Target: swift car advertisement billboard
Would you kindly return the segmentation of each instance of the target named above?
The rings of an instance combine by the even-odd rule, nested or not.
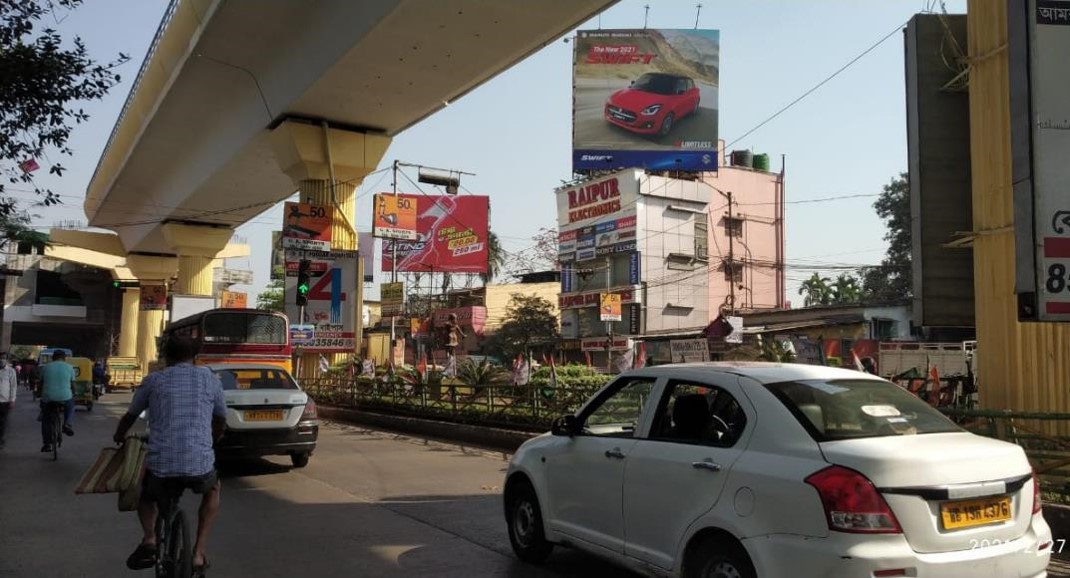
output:
[[[487,244],[489,209],[489,197],[472,195],[454,196],[450,195],[438,196],[401,194],[399,203],[407,200],[416,206],[416,240],[383,240],[382,257],[382,268],[384,272],[394,270],[394,255],[396,243],[397,272],[410,272],[485,273],[487,268]]]
[[[659,170],[712,171],[717,167],[719,68],[719,30],[638,29],[579,31],[574,43],[573,92],[573,166],[576,171],[602,170],[631,167]]]

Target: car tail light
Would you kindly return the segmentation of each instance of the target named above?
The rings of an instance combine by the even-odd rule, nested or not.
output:
[[[830,530],[853,533],[902,533],[901,528],[893,512],[870,480],[859,472],[840,466],[830,466],[806,478],[806,482],[818,491],[825,510]]]
[[[300,419],[302,421],[319,419],[318,418],[317,410],[315,402],[311,399],[309,399],[305,406],[304,410]]]
[[[1033,484],[1033,489],[1034,493],[1033,498],[1032,513],[1035,514],[1040,513],[1042,508],[1041,489],[1038,476],[1034,473],[1032,478]]]

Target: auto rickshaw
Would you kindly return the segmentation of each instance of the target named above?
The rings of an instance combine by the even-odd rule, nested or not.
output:
[[[93,404],[95,400],[93,382],[93,360],[82,357],[67,357],[66,362],[73,366],[75,373],[75,380],[73,390],[73,395],[76,405],[82,405],[86,407],[87,411],[92,411]]]

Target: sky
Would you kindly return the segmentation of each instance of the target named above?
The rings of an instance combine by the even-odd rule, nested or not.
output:
[[[930,0],[849,0],[713,2],[705,1],[698,19],[699,27],[720,30],[720,138],[738,148],[771,155],[771,170],[780,170],[782,154],[786,160],[786,246],[788,300],[800,306],[799,283],[822,264],[878,264],[885,250],[884,225],[872,210],[873,196],[817,203],[804,201],[852,195],[873,195],[907,167],[903,36],[895,30],[934,2]],[[498,233],[506,250],[514,252],[533,246],[532,235],[557,224],[553,190],[571,175],[571,45],[560,39],[419,124],[395,137],[380,166],[388,167],[393,160],[476,173],[461,180],[465,190],[491,196],[491,229]],[[83,105],[92,118],[75,129],[69,142],[74,158],[51,157],[69,169],[61,179],[45,175],[38,180],[63,196],[64,206],[32,209],[35,224],[46,228],[62,221],[85,221],[82,201],[94,169],[167,4],[167,0],[89,0],[79,8],[48,22],[66,37],[81,36],[95,59],[107,62],[122,51],[133,58],[119,70],[123,80],[104,100]],[[692,28],[696,22],[695,0],[624,0],[579,28],[637,28],[643,25],[645,5],[650,5],[649,28]],[[235,290],[249,290],[251,300],[269,281],[270,231],[281,226],[281,203],[237,229],[237,235],[251,243],[251,258],[230,260],[227,266],[254,271],[254,285]],[[371,175],[358,190],[357,226],[370,230],[372,192],[390,190],[389,170]],[[760,129],[741,137],[890,33],[891,37],[825,85]],[[527,111],[525,115],[493,114],[505,102]],[[946,2],[949,13],[965,13],[965,0]],[[15,190],[13,196],[33,201],[32,193]],[[376,298],[380,274],[366,296]]]

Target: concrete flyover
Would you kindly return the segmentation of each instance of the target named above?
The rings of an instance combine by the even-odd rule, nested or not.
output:
[[[446,106],[617,1],[613,0],[316,0],[173,0],[167,10],[86,191],[85,210],[90,226],[114,231],[118,242],[105,243],[98,237],[66,235],[67,255],[79,248],[98,250],[97,262],[125,256],[124,273],[148,282],[170,282],[176,292],[198,295],[210,290],[210,266],[226,252],[231,230],[298,190],[302,200],[335,207],[333,248],[356,250],[354,188],[379,164],[393,136]],[[138,355],[151,354],[148,336],[138,336]],[[138,322],[143,329],[160,326],[155,318]],[[359,283],[355,308],[362,302]]]

